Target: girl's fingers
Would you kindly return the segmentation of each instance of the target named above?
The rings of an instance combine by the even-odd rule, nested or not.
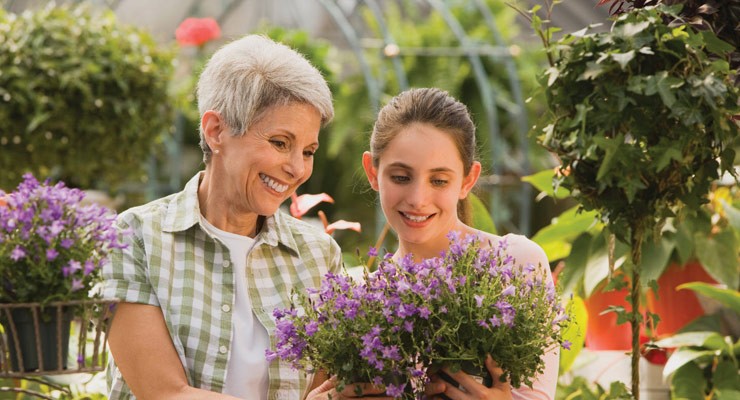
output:
[[[493,385],[496,386],[506,382],[501,382],[501,377],[503,374],[503,370],[493,358],[489,354],[486,359],[485,364],[493,380]]]

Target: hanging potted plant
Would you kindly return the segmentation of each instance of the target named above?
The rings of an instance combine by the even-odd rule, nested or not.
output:
[[[738,126],[732,117],[738,113],[738,88],[732,85],[733,73],[726,59],[734,47],[718,39],[711,31],[698,32],[686,25],[668,26],[665,16],[677,16],[678,8],[660,6],[640,9],[618,16],[609,32],[591,34],[584,31],[566,35],[555,43],[547,43],[551,66],[541,77],[549,109],[539,142],[561,159],[563,174],[558,178],[559,184],[568,189],[584,210],[597,211],[608,233],[629,247],[629,257],[623,268],[629,277],[631,309],[640,311],[642,246],[646,241],[658,239],[667,218],[676,216],[682,208],[697,210],[703,203],[712,183],[725,171],[734,174],[735,153],[732,146],[738,135]],[[622,314],[632,325],[632,394],[639,398],[639,337],[642,315],[638,312],[629,312]],[[534,18],[535,28],[541,27],[542,19]],[[547,40],[551,31],[542,34]]]
[[[24,372],[37,370],[46,371],[66,368],[70,323],[76,306],[87,299],[100,297],[95,288],[101,280],[100,269],[111,249],[123,246],[114,227],[115,213],[97,204],[83,204],[84,194],[81,190],[66,187],[64,183],[38,182],[31,174],[26,174],[16,190],[6,194],[0,190],[0,304],[0,320],[8,340],[7,347],[10,357],[10,370]],[[36,354],[39,347],[42,354]]]

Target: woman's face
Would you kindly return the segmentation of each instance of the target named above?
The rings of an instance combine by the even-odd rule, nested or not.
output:
[[[456,145],[449,134],[430,125],[415,123],[401,130],[392,140],[381,155],[377,169],[372,164],[371,155],[367,152],[362,161],[372,187],[378,191],[382,208],[387,220],[398,236],[400,241],[418,247],[426,247],[436,255],[438,249],[447,248],[448,242],[446,236],[449,231],[458,228],[457,204],[459,200],[465,198],[475,182],[479,173],[479,163],[475,164],[468,176],[464,175],[463,163]]]
[[[321,116],[317,109],[309,104],[293,103],[285,106],[277,106],[266,111],[263,117],[240,137],[231,136],[226,132],[220,136],[221,142],[215,147],[220,151],[212,157],[212,163],[220,163],[223,168],[225,191],[236,213],[253,213],[266,216],[274,214],[280,205],[284,201],[303,183],[311,176],[313,168],[313,156],[319,146],[318,137],[321,124]]]

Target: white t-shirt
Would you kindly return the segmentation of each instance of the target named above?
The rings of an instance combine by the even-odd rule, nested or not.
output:
[[[233,315],[233,325],[231,341],[231,349],[228,361],[224,388],[223,393],[244,399],[266,400],[268,391],[268,363],[265,357],[265,350],[270,347],[270,343],[268,333],[255,316],[248,293],[246,271],[246,263],[247,257],[255,241],[251,238],[218,229],[201,216],[201,222],[206,231],[223,242],[229,250],[231,260],[235,273],[235,303],[231,311]]]

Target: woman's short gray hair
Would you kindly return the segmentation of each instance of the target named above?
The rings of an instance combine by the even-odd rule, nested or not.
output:
[[[219,113],[234,136],[241,136],[267,112],[271,107],[289,104],[295,102],[312,105],[319,111],[322,121],[322,126],[330,122],[334,115],[331,93],[327,83],[319,71],[303,56],[287,46],[260,35],[249,35],[225,45],[213,54],[200,76],[197,88],[197,99],[200,116],[210,109]],[[204,154],[204,163],[209,164],[212,152],[205,140],[201,125],[200,134],[200,145]]]

